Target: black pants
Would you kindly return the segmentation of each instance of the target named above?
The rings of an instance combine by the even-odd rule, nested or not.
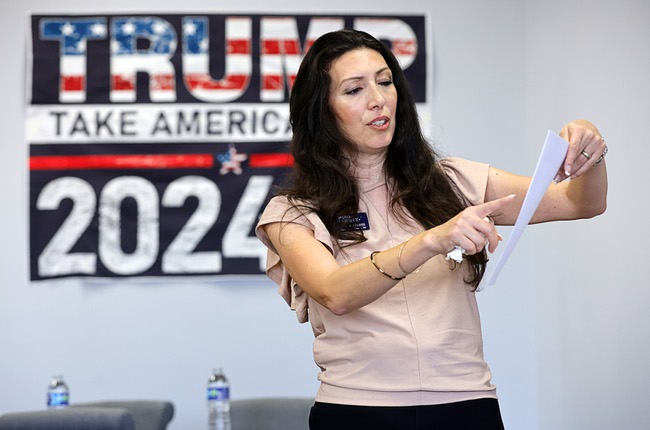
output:
[[[356,406],[323,403],[317,402],[312,408],[309,419],[310,430],[504,430],[499,405],[497,399],[479,399],[447,404],[419,406],[393,407]]]

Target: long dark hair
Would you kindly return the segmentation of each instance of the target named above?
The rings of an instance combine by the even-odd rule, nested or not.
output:
[[[393,186],[391,204],[394,213],[405,220],[400,204],[426,229],[442,224],[466,208],[468,203],[462,200],[454,191],[449,180],[437,162],[439,158],[422,134],[414,99],[398,61],[387,46],[367,33],[360,31],[346,29],[328,33],[317,39],[306,54],[300,66],[290,96],[290,120],[294,134],[289,147],[295,163],[287,186],[278,192],[299,206],[317,213],[334,238],[359,243],[366,240],[361,231],[346,231],[340,217],[357,213],[359,205],[359,189],[349,171],[353,161],[348,154],[354,154],[356,148],[340,130],[329,104],[330,70],[333,62],[347,52],[358,49],[372,49],[381,54],[391,71],[398,96],[396,112],[396,126],[393,139],[387,150],[384,169]],[[483,252],[468,257],[470,269],[466,282],[476,288],[482,279],[488,256]]]

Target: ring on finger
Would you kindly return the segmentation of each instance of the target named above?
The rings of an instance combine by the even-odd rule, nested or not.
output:
[[[598,159],[595,164],[596,165],[600,164],[604,159],[608,151],[608,148],[606,144],[605,143],[605,147],[604,151]],[[604,143],[604,138],[603,141]]]
[[[585,156],[588,159],[592,158],[591,157],[591,155],[584,150],[582,150],[581,153],[581,155]]]

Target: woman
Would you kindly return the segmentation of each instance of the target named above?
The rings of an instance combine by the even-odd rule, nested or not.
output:
[[[310,429],[499,429],[503,427],[489,368],[483,359],[481,331],[475,293],[488,263],[485,248],[493,253],[500,239],[494,225],[511,225],[515,221],[531,178],[514,175],[487,165],[456,158],[440,159],[422,136],[415,105],[397,60],[383,44],[364,32],[343,30],[324,35],[313,44],[300,66],[290,98],[290,116],[293,132],[290,150],[295,162],[290,185],[270,201],[259,222],[256,233],[269,249],[267,271],[302,323],[309,320],[315,333],[314,358],[319,367],[321,384],[310,418]],[[606,146],[597,129],[587,121],[573,121],[560,132],[571,144],[562,168],[541,203],[531,222],[592,217],[605,211],[607,182],[604,157]],[[459,265],[445,257],[457,246],[464,248],[464,260]]]

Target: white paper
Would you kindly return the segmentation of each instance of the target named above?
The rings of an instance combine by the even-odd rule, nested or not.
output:
[[[521,209],[511,234],[506,242],[504,250],[491,273],[486,285],[493,285],[496,281],[502,269],[516,245],[537,208],[543,196],[553,180],[564,160],[568,150],[568,142],[552,131],[549,130],[530,184]]]

